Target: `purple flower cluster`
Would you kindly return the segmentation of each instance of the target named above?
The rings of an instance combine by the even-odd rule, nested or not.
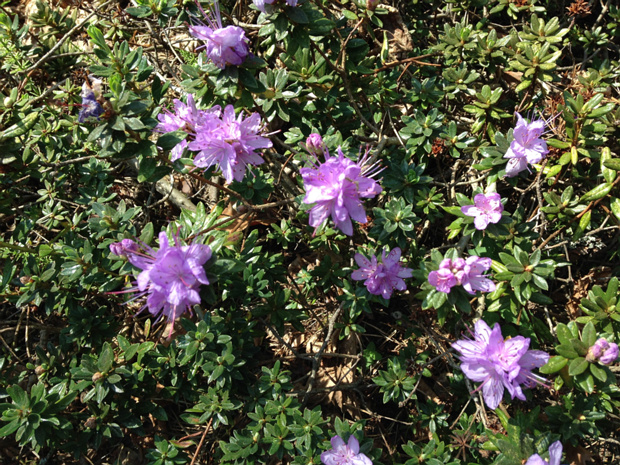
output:
[[[183,130],[189,133],[189,141],[185,140],[175,146],[170,154],[173,161],[180,158],[186,148],[195,152],[194,165],[201,168],[208,168],[215,165],[219,166],[227,182],[240,181],[244,178],[247,165],[259,165],[265,162],[256,151],[262,149],[269,148],[273,145],[270,140],[261,134],[263,127],[259,113],[253,113],[245,119],[242,113],[236,116],[233,105],[226,106],[223,112],[218,105],[206,111],[197,109],[192,94],[187,97],[187,105],[178,100],[174,100],[175,112],[165,111],[157,117],[160,122],[155,129],[160,132],[169,132],[179,130]]]
[[[324,452],[321,455],[321,462],[325,465],[372,465],[372,461],[364,454],[359,452],[359,441],[352,435],[350,436],[346,445],[342,438],[338,435],[331,438],[332,449]]]
[[[522,390],[521,385],[527,388],[533,387],[538,383],[543,383],[544,379],[532,373],[533,369],[538,368],[546,364],[549,358],[547,353],[537,350],[529,350],[530,339],[521,336],[517,336],[506,340],[502,337],[500,326],[496,323],[492,329],[481,319],[475,325],[474,338],[461,340],[452,344],[453,348],[460,353],[461,368],[465,375],[474,382],[482,382],[481,388],[486,405],[492,409],[496,409],[503,397],[504,389],[507,389],[513,399],[516,397],[521,400],[526,400]]]
[[[445,259],[441,262],[438,270],[430,272],[428,279],[430,284],[434,286],[440,292],[449,293],[452,287],[460,284],[468,293],[473,295],[477,291],[486,292],[490,292],[494,291],[496,287],[494,282],[482,274],[491,268],[492,259],[488,258],[475,256],[470,256],[466,260],[461,258],[451,259]]]
[[[355,253],[355,260],[360,268],[353,272],[351,276],[353,280],[365,280],[364,284],[372,295],[380,295],[386,299],[390,299],[393,289],[401,291],[405,290],[406,286],[403,278],[411,278],[413,271],[409,268],[404,268],[400,262],[401,252],[400,248],[395,248],[387,255],[383,250],[379,261],[374,254],[369,260],[360,253]]]
[[[99,116],[103,113],[104,109],[98,101],[101,96],[101,89],[102,81],[93,77],[89,76],[92,83],[90,86],[88,82],[84,82],[80,96],[82,97],[82,108],[79,113],[78,120],[81,124],[89,118],[93,117],[99,119]]]
[[[537,164],[544,158],[549,151],[546,143],[541,137],[545,128],[546,122],[541,119],[528,123],[518,112],[517,115],[518,120],[513,133],[514,138],[509,148],[504,157],[509,159],[506,168],[506,177],[513,177],[522,171],[526,169],[528,164]]]
[[[500,195],[496,193],[492,193],[488,194],[477,194],[474,198],[474,205],[468,205],[461,207],[461,212],[467,216],[474,217],[474,225],[477,230],[485,230],[490,223],[498,223],[502,217],[503,207]]]
[[[540,455],[536,454],[532,455],[527,461],[524,465],[560,465],[562,454],[563,449],[562,445],[560,441],[557,441],[550,445],[549,450],[549,461],[544,460]]]
[[[207,25],[191,26],[189,28],[190,33],[195,37],[205,42],[206,55],[216,66],[222,69],[228,65],[232,65],[236,66],[241,65],[249,54],[249,49],[247,44],[248,40],[243,29],[236,26],[232,26],[222,27],[221,16],[219,8],[219,2],[215,0],[213,10],[209,11],[208,13],[201,9]]]
[[[338,156],[332,157],[325,147],[325,162],[320,163],[315,156],[314,168],[302,168],[300,172],[305,186],[306,194],[303,200],[304,204],[316,204],[309,210],[310,220],[310,225],[317,229],[331,216],[337,227],[345,234],[351,236],[353,232],[351,219],[361,223],[367,222],[366,212],[360,198],[373,198],[383,190],[372,177],[378,173],[377,164],[367,165],[369,150],[356,162],[344,156],[342,149],[338,147]]]
[[[603,365],[609,365],[615,362],[619,354],[619,346],[615,343],[609,343],[605,338],[599,338],[589,349],[585,359],[591,362],[597,362]]]
[[[254,5],[256,6],[258,10],[264,13],[268,13],[267,12],[265,5],[267,4],[271,5],[271,4],[275,3],[276,0],[253,0]],[[297,6],[298,0],[286,0],[286,4],[289,6],[293,7]]]
[[[162,231],[159,235],[160,248],[156,251],[144,244],[139,245],[132,240],[126,239],[110,245],[110,250],[113,254],[126,257],[131,264],[142,270],[137,279],[137,285],[123,292],[138,292],[135,299],[147,295],[146,306],[151,314],[172,322],[192,306],[200,303],[199,289],[202,284],[210,284],[203,267],[211,257],[212,253],[209,245],[195,244],[188,246],[180,246],[177,237],[174,245],[170,245],[166,234]]]
[[[221,118],[208,129],[197,132],[195,140],[189,143],[189,149],[198,152],[193,162],[197,167],[207,168],[211,166],[218,165],[222,171],[224,177],[229,183],[233,180],[241,181],[245,177],[246,165],[259,165],[265,162],[256,151],[262,149],[270,148],[272,144],[270,140],[260,134],[262,127],[261,116],[257,113],[252,113],[249,117],[244,119],[242,112],[236,117],[233,105],[228,105],[224,110]]]

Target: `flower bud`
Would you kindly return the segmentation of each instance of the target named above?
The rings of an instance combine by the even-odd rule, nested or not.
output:
[[[309,153],[316,155],[323,155],[324,151],[324,142],[320,134],[316,133],[311,133],[306,141],[306,147]]]
[[[366,8],[369,10],[374,11],[379,4],[379,0],[366,0]]]
[[[43,366],[40,365],[35,368],[35,373],[37,376],[41,376],[43,374],[47,371]]]
[[[595,344],[590,347],[586,355],[586,360],[589,362],[596,362],[601,356],[609,345],[604,338],[599,338],[595,343]]]
[[[124,239],[119,242],[113,243],[109,246],[111,253],[120,256],[125,256],[129,253],[133,253],[137,252],[139,247],[133,240],[129,239]]]
[[[599,363],[603,365],[609,365],[615,362],[618,357],[619,353],[619,346],[615,343],[609,343],[609,347],[603,354],[599,359]]]
[[[105,376],[100,372],[96,372],[92,377],[92,382],[96,383],[104,379]]]
[[[120,242],[114,242],[116,243],[112,243],[109,245],[110,251],[111,253],[118,256],[122,256],[123,254],[122,246]]]
[[[95,416],[90,416],[84,423],[84,427],[87,428],[91,429],[95,427],[96,427],[96,420],[97,420]]]
[[[610,343],[605,338],[599,338],[589,349],[586,358],[587,361],[592,363],[597,361],[603,365],[609,365],[617,359],[619,352],[618,344]]]

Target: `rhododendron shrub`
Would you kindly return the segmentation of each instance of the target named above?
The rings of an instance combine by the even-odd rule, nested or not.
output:
[[[0,13],[0,463],[12,464],[248,465],[252,464],[557,465],[568,463],[614,465],[620,455],[618,372],[620,329],[618,265],[620,205],[619,123],[620,25],[617,2],[555,1],[346,2],[313,0],[72,2],[3,2]]]

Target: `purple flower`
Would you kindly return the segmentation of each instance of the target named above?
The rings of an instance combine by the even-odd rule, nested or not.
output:
[[[502,399],[504,390],[507,389],[513,399],[516,397],[522,400],[526,399],[520,386],[530,387],[544,382],[543,378],[533,374],[532,369],[541,367],[548,362],[549,355],[543,351],[529,350],[530,339],[519,336],[505,340],[502,336],[500,326],[496,323],[492,330],[482,319],[475,323],[474,340],[468,338],[452,343],[453,348],[460,353],[461,369],[466,376],[473,381],[482,383],[480,387],[486,404],[490,409],[496,409]]]
[[[474,217],[474,225],[477,230],[485,230],[490,223],[498,223],[502,217],[503,207],[500,195],[496,193],[491,193],[489,194],[477,194],[474,198],[474,205],[468,205],[461,207],[462,213],[468,216]]]
[[[379,262],[376,256],[372,255],[370,261],[360,253],[355,253],[355,261],[359,265],[360,269],[354,271],[351,276],[353,280],[365,280],[364,284],[372,295],[381,295],[386,299],[390,299],[393,289],[401,291],[406,290],[406,285],[403,279],[412,277],[412,269],[403,267],[400,261],[401,252],[400,248],[394,248],[387,256],[383,250]]]
[[[462,274],[457,277],[464,289],[470,294],[474,295],[477,290],[483,292],[493,292],[496,288],[494,282],[483,275],[484,272],[490,269],[492,262],[490,258],[471,256],[465,260],[465,265]]]
[[[277,0],[253,0],[254,5],[256,6],[258,10],[264,13],[268,13],[267,12],[265,5],[267,4],[271,5]],[[298,0],[286,0],[286,4],[289,6],[293,7],[297,6]]]
[[[524,465],[560,465],[562,454],[563,447],[560,441],[555,441],[549,448],[549,461],[544,460],[537,454],[532,455],[527,461]]]
[[[155,130],[162,133],[172,132],[178,130],[183,130],[190,133],[195,132],[196,128],[208,112],[206,112],[197,108],[192,94],[188,94],[187,99],[187,104],[177,99],[174,100],[174,113],[167,110],[157,116],[160,123],[156,126]],[[209,111],[215,113],[219,112],[219,107],[215,107]]]
[[[605,338],[599,338],[594,344],[594,345],[590,347],[585,359],[592,363],[597,361],[603,365],[610,365],[618,358],[619,350],[618,344],[610,343]]]
[[[154,130],[163,133],[182,130],[188,133],[191,140],[195,139],[197,132],[206,137],[214,131],[220,124],[221,107],[215,106],[208,110],[201,110],[197,108],[192,94],[188,94],[187,99],[187,104],[177,99],[174,100],[174,112],[165,110],[157,116],[160,122]],[[190,145],[186,138],[171,150],[171,160],[174,161],[180,158],[185,150]]]
[[[180,246],[176,237],[174,245],[170,245],[166,233],[160,232],[159,237],[160,248],[156,251],[144,244],[140,247],[134,241],[127,239],[110,245],[111,252],[117,255],[126,256],[131,264],[142,270],[137,279],[137,286],[122,292],[138,292],[135,299],[147,295],[146,306],[151,314],[168,319],[171,323],[192,306],[200,303],[199,289],[202,284],[209,284],[203,265],[210,259],[212,254],[209,245],[195,244],[188,246]]]
[[[185,150],[188,146],[188,144],[187,140],[183,140],[177,144],[171,151],[171,155],[170,157],[171,161],[175,161],[181,158]]]
[[[546,142],[540,138],[544,131],[546,122],[541,119],[534,121],[528,124],[524,118],[518,113],[516,113],[518,120],[513,133],[514,138],[509,148],[504,157],[509,159],[506,168],[506,176],[511,177],[515,176],[522,171],[526,169],[528,164],[537,164],[544,158],[549,151]]]
[[[324,147],[325,147],[324,142],[320,134],[316,133],[311,133],[308,137],[306,141],[306,148],[309,153],[316,156],[323,155]]]
[[[599,363],[603,365],[610,365],[615,362],[618,357],[619,353],[619,346],[615,343],[609,343],[610,346],[599,359]]]
[[[352,435],[350,436],[346,445],[344,441],[340,436],[336,435],[331,440],[332,449],[324,452],[321,455],[321,460],[323,464],[328,465],[372,465],[372,461],[364,454],[359,452],[359,441]]]
[[[247,165],[259,165],[265,162],[255,150],[269,148],[273,145],[269,139],[260,134],[263,127],[259,113],[252,113],[245,121],[241,112],[237,118],[233,105],[228,105],[224,110],[221,120],[215,123],[209,123],[206,127],[200,126],[197,130],[194,141],[188,144],[188,149],[199,152],[195,157],[194,162],[195,166],[205,168],[215,165],[219,166],[226,181],[230,183],[234,180],[240,181],[244,178]]]
[[[103,106],[97,101],[101,96],[101,89],[102,81],[93,77],[89,76],[92,85],[85,81],[83,84],[81,93],[82,101],[82,108],[79,113],[78,120],[81,124],[89,118],[93,117],[99,119],[99,117],[104,111]]]
[[[492,260],[489,258],[474,256],[470,256],[465,260],[461,258],[452,259],[445,259],[441,262],[438,270],[429,272],[428,282],[435,287],[438,292],[449,293],[452,287],[460,284],[470,294],[475,294],[475,291],[488,292],[494,291],[496,287],[493,281],[482,274],[491,267]]]
[[[178,99],[174,101],[175,111],[171,112],[166,110],[158,116],[160,122],[155,129],[160,132],[166,132],[182,130],[188,133],[188,137],[175,146],[171,152],[171,160],[174,161],[181,157],[186,148],[197,153],[193,162],[196,167],[207,168],[218,164],[227,182],[240,181],[244,178],[247,165],[258,165],[264,163],[263,158],[255,151],[271,147],[272,143],[268,138],[260,134],[263,128],[259,113],[254,113],[244,120],[243,114],[235,115],[235,111],[232,105],[227,106],[222,113],[220,106],[215,106],[208,110],[201,110],[196,107],[193,96],[189,93],[186,105]]]
[[[430,284],[436,287],[437,291],[445,293],[449,293],[452,287],[453,287],[457,284],[457,280],[451,271],[447,269],[440,269],[436,271],[431,271],[428,278]]]
[[[212,60],[215,65],[222,69],[229,65],[241,65],[245,60],[249,53],[245,32],[242,28],[235,26],[222,27],[221,17],[219,7],[219,2],[214,0],[214,8],[207,13],[199,6],[208,25],[194,26],[190,26],[189,31],[195,37],[201,40],[205,41],[205,45],[207,57]]]
[[[302,168],[300,172],[307,192],[303,200],[304,204],[316,204],[309,210],[310,218],[309,224],[315,228],[315,232],[330,216],[338,228],[345,234],[351,236],[353,232],[351,219],[361,223],[367,222],[366,212],[360,198],[373,198],[383,190],[372,177],[378,173],[376,164],[370,166],[364,165],[368,159],[369,150],[356,162],[344,156],[340,147],[337,148],[338,156],[331,157],[329,153],[325,148],[325,162],[321,163],[315,158],[315,168]]]
[[[430,284],[436,287],[437,291],[447,293],[449,293],[452,287],[460,284],[459,278],[456,276],[461,276],[465,266],[465,260],[458,258],[454,260],[448,258],[441,261],[438,271],[430,271],[428,279]]]
[[[256,6],[258,10],[264,13],[266,13],[266,10],[265,5],[268,4],[273,4],[275,0],[253,0],[254,5]]]

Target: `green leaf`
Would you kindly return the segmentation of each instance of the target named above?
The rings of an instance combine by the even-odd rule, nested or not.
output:
[[[582,333],[582,341],[589,347],[593,346],[597,339],[597,333],[593,324],[590,322],[584,326]]]
[[[137,118],[133,117],[129,118],[124,118],[124,123],[125,121],[126,126],[135,131],[144,129],[148,129],[147,128],[141,120]]]
[[[525,79],[516,87],[515,91],[518,92],[519,92],[526,89],[532,85],[532,81],[527,79]]]
[[[319,36],[323,36],[329,34],[335,26],[334,22],[324,17],[320,17],[322,18],[315,19],[310,22],[309,30],[308,31],[310,35]]]
[[[607,379],[607,371],[604,369],[600,368],[597,364],[593,363],[591,364],[590,365],[590,371],[594,377],[601,381],[601,382],[605,383]]]
[[[108,382],[112,384],[115,384],[121,381],[122,377],[117,374],[111,374],[107,379]]]
[[[264,85],[255,79],[253,73],[248,70],[244,68],[238,68],[238,74],[239,80],[246,88],[252,92],[256,93],[260,93],[265,91],[266,89]]]
[[[589,227],[591,219],[591,210],[588,210],[582,217],[580,220],[578,227],[577,227],[573,236],[573,241],[577,241],[584,233],[587,228]]]
[[[572,340],[572,345],[574,349],[580,356],[585,357],[588,351],[589,347],[585,343],[580,340],[576,339]]]
[[[555,373],[561,370],[568,363],[568,359],[564,357],[560,356],[552,356],[549,360],[546,365],[542,366],[539,371],[544,374],[550,374]]]
[[[70,261],[62,264],[60,273],[62,276],[66,276],[66,281],[71,282],[77,279],[82,275],[83,269],[81,264]]]
[[[29,404],[29,400],[27,395],[25,391],[18,385],[12,385],[14,386],[7,387],[6,390],[10,396],[14,404],[18,406],[21,410],[27,408]]]
[[[589,393],[593,393],[595,385],[593,376],[589,373],[587,373],[583,378],[578,381],[579,386],[585,391]]]
[[[114,354],[113,350],[111,346],[108,342],[105,342],[98,360],[97,367],[100,372],[105,373],[109,371],[112,367],[114,360]]]
[[[94,43],[102,49],[111,54],[111,50],[106,43],[104,36],[100,29],[94,26],[90,26],[87,31],[88,34],[91,38]]]
[[[572,360],[569,365],[569,376],[575,376],[579,375],[585,371],[588,367],[589,363],[586,359],[582,357],[577,358]]]
[[[302,8],[298,7],[287,7],[285,11],[288,18],[293,22],[299,24],[308,24],[309,20],[306,14]]]
[[[519,262],[512,256],[502,252],[500,252],[499,255],[500,258],[505,265],[519,265]]]
[[[597,118],[603,116],[613,110],[614,104],[611,104],[611,103],[595,109],[591,112],[588,114],[588,118]],[[603,94],[598,94],[601,95]]]
[[[139,7],[129,7],[125,9],[126,12],[131,15],[138,18],[145,18],[150,16],[153,14],[152,9],[146,6],[141,6]]]
[[[608,194],[612,188],[612,183],[605,183],[600,185],[589,191],[580,198],[580,202],[589,202],[600,199]]]
[[[566,358],[570,359],[574,359],[579,356],[578,355],[578,354],[573,347],[572,344],[568,343],[570,344],[562,344],[556,347],[556,352],[560,355]]]
[[[173,148],[187,137],[188,133],[184,131],[179,130],[173,132],[167,133],[158,138],[157,142],[157,146],[164,150],[169,150]]]
[[[436,309],[440,307],[446,302],[448,294],[447,294],[443,292],[436,291],[432,297],[430,301],[431,306]]]
[[[616,171],[620,171],[620,158],[614,158],[603,161],[603,165],[607,168]]]
[[[536,274],[532,274],[532,280],[535,285],[540,289],[544,290],[548,290],[549,289],[547,281],[543,278]]]
[[[615,180],[617,174],[615,170],[610,169],[605,166],[605,162],[611,160],[611,152],[609,147],[604,147],[601,151],[601,171],[606,182],[611,183]]]
[[[612,212],[618,221],[620,221],[620,198],[612,197],[610,201],[610,207]]]
[[[0,437],[5,437],[14,433],[21,425],[20,419],[16,419],[0,428]]]

